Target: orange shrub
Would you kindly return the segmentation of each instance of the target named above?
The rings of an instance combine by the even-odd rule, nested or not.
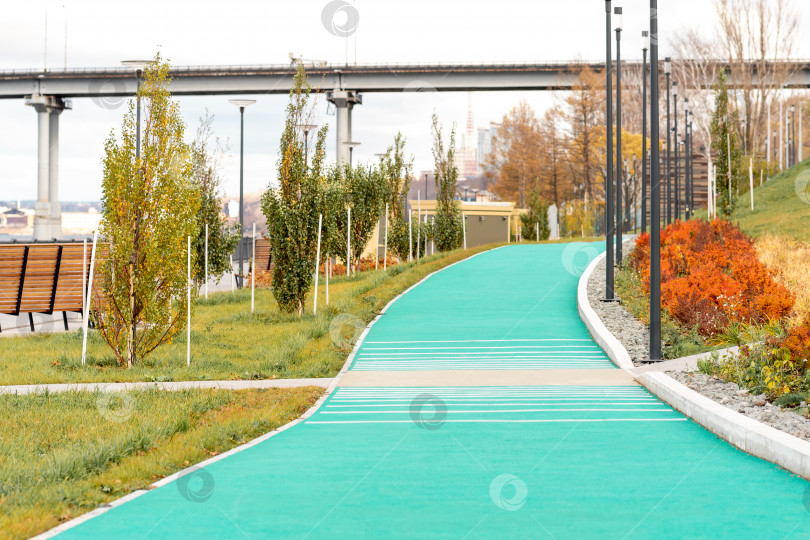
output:
[[[789,313],[794,303],[793,295],[784,287],[775,282],[771,273],[757,258],[753,243],[741,230],[725,221],[679,220],[661,231],[661,282],[662,306],[677,320],[689,326],[696,326],[700,335],[709,336],[722,332],[730,323],[763,323],[771,319],[781,319]],[[640,275],[645,288],[649,291],[650,270],[649,265],[650,236],[646,233],[637,239],[636,248],[630,256],[630,264]]]
[[[803,362],[805,369],[810,369],[810,316],[802,324],[792,329],[785,338],[781,345],[789,351],[791,359],[795,362]]]

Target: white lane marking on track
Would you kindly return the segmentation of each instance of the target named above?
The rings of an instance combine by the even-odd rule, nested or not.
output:
[[[474,351],[480,349],[582,349],[586,350],[599,349],[596,345],[501,345],[496,347],[363,347],[360,351],[360,355],[365,351],[435,351],[439,350]],[[562,352],[569,352],[567,351],[559,351]]]
[[[545,403],[531,402],[527,401],[511,402],[469,403],[449,403],[454,407],[484,407],[490,405],[497,405],[500,407],[511,405],[527,405],[542,406],[565,405],[661,405],[662,403],[656,401],[648,400],[647,404],[640,401],[568,401],[560,402],[554,401]],[[374,407],[388,407],[398,404],[389,402],[384,404],[370,405],[327,405],[326,409],[344,409],[365,407],[369,408]],[[412,403],[409,401],[401,401],[403,405]],[[442,400],[446,403],[448,401]]]
[[[659,409],[647,408],[634,409],[626,408],[556,408],[534,409],[500,409],[486,410],[482,409],[476,410],[448,409],[447,413],[518,413],[539,412],[552,413],[561,412],[608,411],[615,412],[619,411],[626,412],[675,412],[670,408],[662,404],[652,404],[648,407],[656,407]],[[404,409],[376,411],[329,411],[325,410],[320,414],[408,414],[409,408]]]
[[[606,419],[502,419],[445,419],[442,423],[540,423],[607,422],[654,422],[677,421],[687,421],[687,418],[666,418],[660,419],[652,418],[608,418]],[[413,423],[413,420],[335,420],[333,421],[306,421],[305,424],[365,424],[388,423]]]
[[[423,341],[365,341],[366,344],[400,344],[423,343],[483,343],[506,342],[547,342],[551,341],[556,342],[562,341],[579,342],[586,342],[593,343],[593,339],[585,339],[575,338],[571,339],[565,338],[545,338],[543,339],[508,339],[472,340],[445,340]]]

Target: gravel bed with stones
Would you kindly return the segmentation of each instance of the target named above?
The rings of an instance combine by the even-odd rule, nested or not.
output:
[[[764,395],[753,395],[736,384],[725,382],[715,377],[700,373],[692,373],[671,371],[666,374],[695,391],[734,411],[741,413],[758,421],[802,439],[810,441],[810,419],[798,414],[793,410],[780,407],[768,402]],[[799,408],[805,410],[806,405]]]
[[[634,365],[639,366],[649,358],[649,328],[634,317],[620,302],[603,302],[599,299],[605,298],[605,259],[603,258],[589,278],[587,286],[588,298],[591,306],[609,331],[619,340],[626,349]],[[623,243],[626,254],[633,246],[632,241]]]

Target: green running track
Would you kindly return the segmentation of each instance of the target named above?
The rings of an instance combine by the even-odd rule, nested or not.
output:
[[[66,538],[744,538],[766,539],[799,538],[810,535],[810,493],[807,482],[772,464],[737,450],[637,386],[453,386],[444,387],[338,387],[315,414],[288,430],[114,508],[61,534]],[[612,364],[589,336],[576,311],[576,284],[585,264],[599,252],[594,245],[515,245],[486,252],[435,274],[396,301],[368,332],[349,369],[359,371],[566,369],[612,368]]]

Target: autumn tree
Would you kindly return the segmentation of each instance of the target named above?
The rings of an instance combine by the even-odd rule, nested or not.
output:
[[[442,135],[442,128],[435,113],[432,118],[433,149],[432,150],[435,164],[434,175],[437,197],[435,223],[431,231],[427,231],[435,240],[436,247],[441,251],[451,250],[460,247],[463,242],[463,226],[460,201],[455,199],[459,172],[455,162],[455,128],[451,129],[449,143],[446,147]]]
[[[194,280],[198,285],[204,282],[205,276],[206,233],[207,233],[208,275],[218,280],[230,269],[230,257],[239,242],[239,230],[238,225],[234,228],[229,227],[221,211],[221,187],[220,165],[225,149],[217,137],[212,143],[213,130],[212,125],[214,117],[206,112],[205,116],[201,118],[195,139],[190,146],[192,166],[192,179],[200,194],[200,209],[197,221],[198,229],[192,240],[197,262],[194,269]]]
[[[541,167],[540,160],[541,137],[537,118],[533,110],[526,101],[522,100],[518,105],[514,107],[504,116],[501,124],[491,142],[491,152],[486,159],[488,167],[495,177],[494,190],[501,198],[515,200],[520,208],[525,207],[527,193],[532,183],[538,176]]]
[[[598,171],[601,155],[604,148],[604,98],[605,88],[604,79],[587,65],[583,65],[578,78],[566,100],[567,110],[564,117],[569,127],[570,132],[567,157],[568,156],[573,184],[583,186],[586,198],[591,201],[603,199],[603,178],[599,178]],[[601,134],[603,143],[600,150],[598,141]]]
[[[273,293],[281,311],[303,314],[305,297],[312,286],[315,268],[314,254],[316,250],[318,230],[318,216],[324,195],[323,163],[325,156],[326,125],[318,130],[314,152],[309,160],[306,154],[302,126],[312,123],[313,105],[310,100],[311,86],[307,79],[303,66],[299,64],[290,93],[290,101],[287,107],[285,124],[280,143],[278,165],[278,185],[271,184],[261,200],[262,211],[267,221],[271,244]]]
[[[197,215],[200,205],[200,192],[193,179],[192,153],[183,139],[185,127],[178,106],[169,93],[169,64],[158,55],[145,70],[137,95],[142,102],[143,120],[140,152],[136,147],[136,129],[135,106],[131,102],[123,123],[120,141],[112,133],[106,142],[103,163],[103,212],[100,233],[108,243],[108,254],[98,269],[103,293],[96,304],[98,330],[113,351],[119,363],[132,367],[160,345],[170,340],[187,323],[187,237],[198,234]],[[192,264],[197,258],[192,250]]]
[[[540,151],[540,167],[536,178],[536,182],[532,189],[538,189],[543,199],[559,207],[562,202],[570,197],[572,193],[572,184],[570,170],[568,166],[567,149],[570,142],[565,133],[559,124],[558,114],[553,110],[548,110],[544,116],[539,128],[539,133],[541,138]]]
[[[742,114],[742,122],[735,126],[741,131],[743,147],[750,149],[762,144],[766,136],[767,113],[769,104],[793,74],[792,68],[785,62],[792,57],[801,38],[798,25],[799,19],[793,0],[714,0],[718,17],[717,34],[718,44],[730,66],[730,77],[736,87],[740,89],[741,107],[736,107]]]

